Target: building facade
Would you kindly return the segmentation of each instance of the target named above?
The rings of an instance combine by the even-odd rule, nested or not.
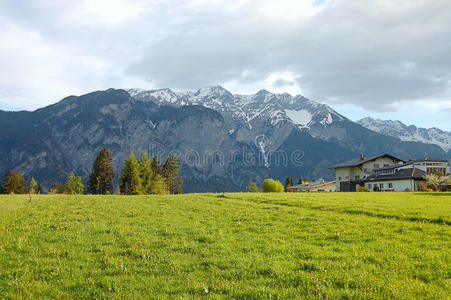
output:
[[[368,157],[361,154],[359,158],[355,159],[333,166],[336,174],[336,190],[339,191],[349,192],[356,191],[359,186],[365,186],[371,191],[417,191],[420,183],[424,181],[424,177],[428,174],[437,173],[435,174],[450,175],[450,167],[448,161],[444,160],[427,158],[405,161],[388,154],[384,154]]]

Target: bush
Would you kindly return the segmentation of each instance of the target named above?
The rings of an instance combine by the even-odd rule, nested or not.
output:
[[[363,186],[359,186],[357,191],[360,192],[369,192],[369,189],[367,187]]]
[[[281,182],[276,180],[270,179],[265,179],[262,186],[263,190],[263,192],[267,193],[270,192],[274,192],[279,193],[284,191],[284,188]]]

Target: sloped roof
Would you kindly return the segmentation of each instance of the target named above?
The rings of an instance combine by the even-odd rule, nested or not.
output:
[[[330,167],[332,168],[351,167],[356,167],[361,165],[367,162],[373,161],[379,158],[384,157],[389,157],[395,160],[401,161],[402,162],[406,162],[402,160],[389,154],[379,154],[381,155],[377,155],[368,157],[364,157],[363,159],[359,158],[353,159],[349,161]]]
[[[393,174],[386,174],[372,175],[366,178],[365,181],[369,182],[370,181],[381,181],[392,180],[405,179],[409,179],[422,180],[424,176],[426,176],[426,172],[417,168],[409,168],[407,169],[401,169],[397,171]]]
[[[419,159],[411,160],[402,164],[396,164],[388,166],[375,169],[372,171],[377,171],[395,169],[401,167],[410,165],[415,163],[424,162],[437,162],[446,163],[449,161],[445,160],[430,158],[421,158],[423,159]]]

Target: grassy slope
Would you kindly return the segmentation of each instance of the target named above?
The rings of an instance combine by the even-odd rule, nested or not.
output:
[[[450,296],[451,260],[451,194],[378,193],[328,194],[303,193],[299,194],[226,194],[226,199],[210,194],[198,194],[179,196],[39,196],[31,205],[25,196],[0,196],[0,298],[16,297],[99,298],[124,297],[147,298],[151,296],[170,298],[201,296],[245,298],[294,297],[350,297],[445,298]]]

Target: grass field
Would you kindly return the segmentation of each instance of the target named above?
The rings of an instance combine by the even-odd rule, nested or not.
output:
[[[414,298],[449,299],[451,294],[451,194],[389,193],[331,193],[243,194],[226,194],[224,198],[214,194],[197,194],[178,196],[84,196],[38,195],[30,204],[27,196],[0,196],[0,298],[197,298],[201,297],[246,299],[293,298]]]

